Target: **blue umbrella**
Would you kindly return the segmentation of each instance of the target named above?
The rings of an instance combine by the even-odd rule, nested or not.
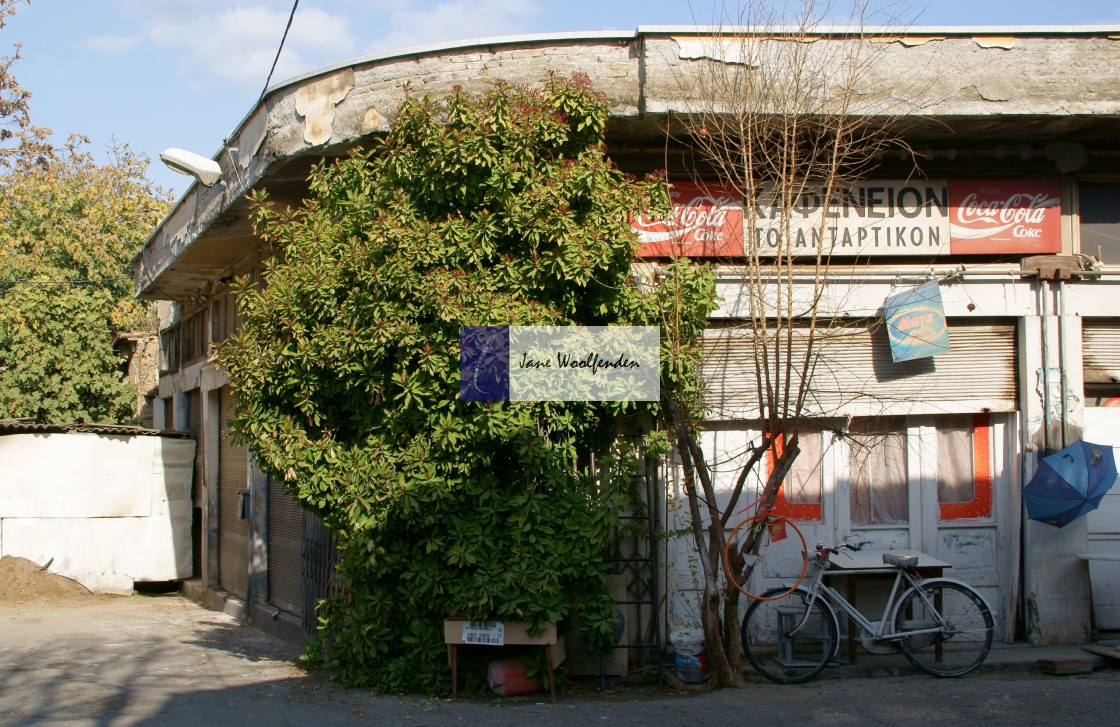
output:
[[[1117,469],[1112,446],[1095,444],[1080,440],[1042,459],[1034,475],[1022,491],[1028,517],[1060,528],[1098,507],[1103,497],[1117,480]]]

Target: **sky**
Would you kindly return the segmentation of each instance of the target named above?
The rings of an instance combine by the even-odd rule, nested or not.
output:
[[[21,58],[11,69],[17,79],[30,92],[32,123],[52,129],[58,142],[75,133],[89,137],[92,151],[103,161],[112,145],[124,144],[150,158],[149,177],[176,197],[187,191],[192,179],[167,170],[157,158],[161,150],[177,146],[212,157],[254,106],[264,87],[294,0],[35,0],[22,5],[0,33],[0,55],[11,55],[13,43],[22,43]],[[597,30],[633,30],[639,26],[709,24],[715,17],[714,0],[301,0],[270,86],[297,75],[353,58],[426,44],[493,36]],[[915,25],[993,26],[1022,25],[1108,25],[1120,28],[1120,0],[916,0],[910,5],[904,0],[891,12]]]

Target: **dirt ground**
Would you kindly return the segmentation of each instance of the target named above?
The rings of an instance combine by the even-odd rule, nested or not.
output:
[[[11,605],[35,603],[60,603],[80,601],[88,599],[95,601],[99,598],[79,583],[63,576],[49,572],[49,562],[46,568],[28,559],[12,556],[0,557],[0,603]]]

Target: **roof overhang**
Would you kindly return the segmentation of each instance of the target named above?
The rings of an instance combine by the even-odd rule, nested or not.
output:
[[[364,57],[291,79],[269,89],[213,158],[221,166],[222,178],[212,186],[192,185],[133,257],[135,293],[145,299],[188,300],[211,282],[240,267],[257,246],[246,196],[251,189],[267,189],[273,202],[296,204],[305,196],[307,174],[318,160],[335,157],[388,130],[392,117],[407,94],[442,94],[456,86],[479,91],[498,79],[514,83],[535,83],[550,73],[584,72],[610,100],[609,148],[623,154],[664,151],[668,126],[690,110],[688,78],[703,63],[735,63],[735,58],[720,57],[719,28],[647,26],[632,31],[480,39]],[[1047,145],[1072,143],[1120,149],[1120,48],[1120,27],[914,28],[877,31],[873,39],[882,50],[872,71],[886,88],[904,78],[908,88],[920,90],[905,101],[906,137],[913,144],[972,148],[1029,145],[1044,155]],[[828,44],[857,43],[867,40],[851,28],[818,28],[813,41]],[[767,37],[782,37],[783,29],[771,30]]]

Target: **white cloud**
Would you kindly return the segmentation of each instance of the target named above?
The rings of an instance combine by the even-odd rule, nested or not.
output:
[[[83,47],[96,53],[113,56],[124,55],[139,45],[142,39],[137,36],[127,36],[107,34],[89,38],[83,43]]]
[[[147,7],[143,35],[156,46],[178,53],[180,71],[197,83],[201,75],[252,88],[263,86],[283,35],[290,11],[255,4],[237,6],[230,9],[184,15],[175,7]],[[355,43],[347,17],[331,14],[314,7],[301,7],[296,14],[272,79],[273,83],[302,72],[346,58],[353,50]]]
[[[530,32],[532,20],[543,12],[538,0],[344,0],[318,1],[328,11],[304,1],[297,11],[271,83],[361,55],[450,41]],[[104,54],[122,54],[142,44],[171,56],[183,83],[191,88],[203,88],[216,82],[257,91],[263,86],[282,36],[293,0],[116,0],[127,28],[119,28],[120,35],[104,35],[87,41],[88,48]]]
[[[389,30],[375,38],[367,52],[387,51],[448,41],[524,33],[528,27],[528,20],[542,11],[538,4],[529,0],[451,0],[437,3],[399,2],[383,2],[374,4],[381,6],[389,19]]]

